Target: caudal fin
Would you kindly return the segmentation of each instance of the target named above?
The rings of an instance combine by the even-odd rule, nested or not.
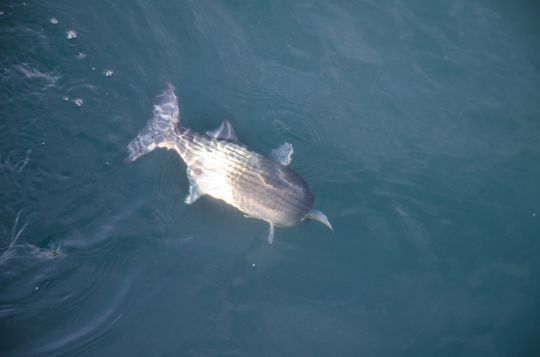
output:
[[[148,122],[146,127],[141,130],[137,136],[128,144],[128,153],[127,162],[131,162],[161,146],[166,146],[166,144],[172,137],[176,129],[180,122],[180,115],[177,98],[174,92],[174,86],[167,82],[167,88],[161,94],[156,97],[156,102],[154,106],[153,116]]]

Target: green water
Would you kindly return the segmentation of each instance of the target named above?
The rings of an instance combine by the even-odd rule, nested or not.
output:
[[[216,355],[261,356],[535,356],[540,349],[540,7],[535,1],[358,1],[354,2],[234,1],[16,1],[0,3],[0,355],[5,356],[50,355],[116,356],[199,356]],[[316,222],[277,231],[273,246],[266,243],[267,224],[247,218],[222,202],[204,198],[187,207],[183,201],[189,187],[184,165],[173,152],[155,151],[128,165],[126,146],[150,118],[155,97],[169,80],[176,86],[185,126],[198,131],[213,129],[224,119],[232,121],[241,142],[264,154],[286,141],[294,144],[293,168],[309,182],[319,207],[334,225],[334,234]],[[67,40],[68,30],[74,30],[78,36]]]

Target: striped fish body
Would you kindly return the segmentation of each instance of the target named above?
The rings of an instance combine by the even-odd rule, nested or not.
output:
[[[192,132],[188,129],[181,129],[175,139],[173,149],[177,151],[187,166],[188,175],[201,194],[210,196],[223,201],[235,207],[250,217],[266,220],[270,223],[279,226],[291,226],[300,222],[313,207],[314,201],[313,195],[305,181],[289,167],[249,150],[243,145],[237,142]]]
[[[127,161],[133,161],[157,148],[162,148],[176,151],[187,166],[187,175],[190,183],[189,192],[184,201],[188,204],[195,202],[199,197],[206,195],[223,201],[235,207],[250,217],[260,219],[269,223],[268,243],[272,243],[274,235],[274,226],[291,226],[307,219],[319,221],[332,229],[331,224],[323,213],[313,209],[314,197],[307,184],[301,177],[288,167],[293,153],[292,145],[287,143],[273,150],[269,158],[249,150],[239,142],[232,126],[228,121],[224,121],[216,130],[201,134],[180,126],[180,114],[174,88],[171,84],[158,98],[153,111],[153,116],[148,123],[131,142],[128,146],[129,155]]]

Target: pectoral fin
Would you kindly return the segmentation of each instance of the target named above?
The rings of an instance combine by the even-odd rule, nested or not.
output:
[[[294,152],[292,144],[286,142],[278,147],[278,148],[272,150],[270,156],[273,160],[285,166],[288,166],[292,160],[292,156]]]
[[[273,243],[274,235],[274,225],[271,223],[269,223],[269,232],[267,238],[268,243],[271,244]]]
[[[326,226],[333,231],[333,228],[326,216],[320,211],[318,210],[312,210],[306,214],[305,218],[308,219],[318,221]]]
[[[190,184],[189,189],[188,195],[186,197],[184,201],[186,204],[190,205],[202,196],[202,194],[191,174],[189,169],[188,168],[187,175]]]
[[[202,195],[198,189],[196,187],[190,186],[189,188],[189,192],[184,201],[185,201],[185,203],[189,205],[193,203],[201,197]]]

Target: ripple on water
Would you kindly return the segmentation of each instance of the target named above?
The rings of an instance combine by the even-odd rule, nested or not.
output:
[[[0,296],[0,318],[14,317],[21,319],[36,312],[30,308],[36,300],[34,293],[44,281],[49,281],[55,274],[49,259],[58,256],[49,254],[50,252],[46,249],[42,249],[24,240],[25,234],[29,224],[20,210],[16,216],[8,239],[2,248],[0,255],[0,285],[6,289]]]
[[[271,90],[261,90],[257,88],[249,88],[235,91],[232,93],[239,101],[247,106],[256,105],[259,107],[264,107],[269,108],[267,112],[258,114],[267,118],[272,124],[275,130],[286,139],[295,139],[307,142],[312,142],[317,145],[322,142],[320,131],[313,125],[315,121],[311,120],[306,120],[307,113],[312,113],[313,109],[310,101],[303,98],[292,98]]]
[[[31,83],[42,84],[41,90],[46,90],[52,87],[55,87],[59,79],[63,77],[59,74],[46,72],[39,69],[27,63],[20,63],[22,64],[15,65],[14,68],[17,72],[21,73],[28,82]]]
[[[133,262],[132,255],[122,253],[121,239],[116,239],[122,232],[123,222],[131,217],[142,204],[137,202],[125,210],[109,217],[105,217],[92,227],[68,233],[66,237],[49,238],[37,245],[25,240],[36,234],[26,233],[33,225],[24,219],[24,215],[20,211],[15,218],[8,243],[0,253],[0,285],[7,290],[0,297],[0,319],[10,319],[13,334],[17,335],[31,319],[38,315],[58,322],[55,326],[27,335],[25,343],[11,346],[11,353],[25,355],[32,354],[43,355],[79,352],[106,342],[121,326],[123,320],[139,299],[134,298],[133,285],[141,272]]]
[[[4,155],[0,154],[0,171],[4,172],[12,172],[20,174],[28,164],[32,152],[32,148],[28,148],[24,157],[13,158],[9,153]]]

